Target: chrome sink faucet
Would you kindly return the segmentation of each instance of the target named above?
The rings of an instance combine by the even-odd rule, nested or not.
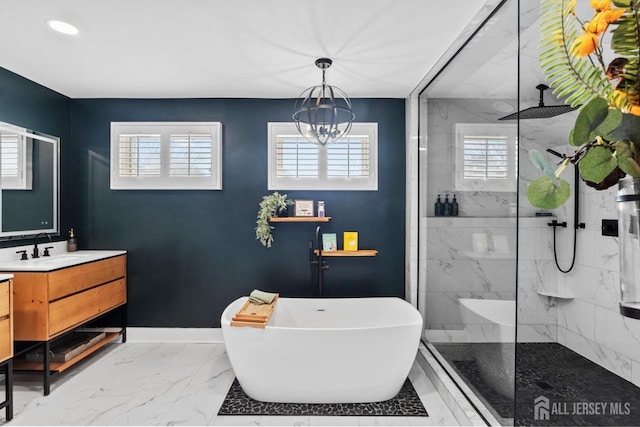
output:
[[[39,258],[38,240],[40,236],[44,236],[48,238],[49,242],[51,242],[51,236],[44,232],[42,232],[35,236],[34,241],[34,246],[32,256],[32,258]],[[44,256],[48,256],[48,250],[45,250],[45,252]]]

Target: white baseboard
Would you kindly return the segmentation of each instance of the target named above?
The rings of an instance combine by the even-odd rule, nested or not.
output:
[[[127,327],[127,342],[158,342],[211,343],[224,343],[221,328],[165,328],[143,327]]]

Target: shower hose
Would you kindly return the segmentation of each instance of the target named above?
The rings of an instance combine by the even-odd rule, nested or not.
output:
[[[578,228],[576,225],[574,228],[573,243],[573,252],[571,264],[568,269],[564,270],[560,267],[557,255],[556,238],[556,230],[558,226],[566,227],[567,222],[559,223],[555,220],[548,224],[548,225],[553,227],[553,248],[555,264],[559,271],[566,274],[572,270],[574,266],[576,258],[576,254],[577,232]]]

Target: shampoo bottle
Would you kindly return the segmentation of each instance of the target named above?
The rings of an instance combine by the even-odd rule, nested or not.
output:
[[[455,195],[453,195],[453,199],[451,205],[451,215],[454,216],[458,216],[459,212],[459,205],[458,203]]]
[[[451,216],[452,214],[452,206],[450,202],[449,201],[449,197],[448,193],[445,197],[445,201],[443,206],[443,215],[446,216]]]
[[[77,251],[77,244],[73,228],[71,228],[69,232],[69,238],[67,241],[67,250],[68,252],[72,252]]]
[[[442,195],[438,194],[437,200],[434,207],[434,215],[437,216],[442,216],[443,214],[443,203],[442,203],[440,198],[441,196]]]

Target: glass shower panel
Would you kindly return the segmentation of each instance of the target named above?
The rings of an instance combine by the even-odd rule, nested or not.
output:
[[[419,302],[425,325],[424,338],[430,351],[483,407],[487,417],[504,425],[513,424],[516,290],[518,140],[516,120],[499,120],[518,109],[518,1],[506,0],[419,95],[420,238],[419,267]],[[455,196],[458,216],[443,214],[456,212],[452,205]]]
[[[540,5],[556,7],[570,1],[544,2],[533,0],[520,0],[520,110],[534,107],[533,114],[519,117],[519,240],[518,263],[516,380],[515,425],[640,425],[640,321],[623,317],[618,308],[620,264],[617,236],[604,235],[602,220],[618,218],[616,203],[617,186],[600,192],[588,186],[580,178],[573,165],[569,165],[561,176],[571,187],[571,198],[560,208],[545,212],[531,205],[526,196],[527,184],[541,175],[529,160],[529,154],[533,149],[544,155],[554,169],[560,164],[563,154],[573,155],[577,147],[568,146],[568,138],[579,112],[573,111],[550,117],[540,106],[538,85],[552,86],[544,94],[544,106],[563,106],[565,99],[554,96],[552,81],[547,80],[540,66],[540,31],[550,31],[549,23],[539,26]],[[577,1],[574,15],[583,22],[594,18],[593,2]],[[535,216],[549,212],[551,217]],[[611,49],[606,41],[603,49]]]

